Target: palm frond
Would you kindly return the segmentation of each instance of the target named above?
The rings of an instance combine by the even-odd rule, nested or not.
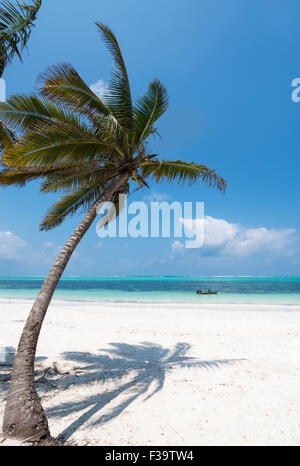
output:
[[[71,164],[63,164],[49,168],[31,168],[27,167],[23,168],[18,167],[16,168],[8,167],[3,164],[3,168],[0,172],[0,185],[6,186],[15,185],[20,187],[24,186],[27,182],[42,178],[41,191],[46,192],[53,192],[61,190],[70,192],[72,188],[77,189],[87,185],[89,180],[93,177],[93,183],[97,179],[100,181],[104,182],[105,178],[111,176],[111,171],[105,170],[103,167],[99,168],[98,164],[88,163],[79,163],[78,162]]]
[[[46,192],[69,192],[83,188],[94,183],[98,182],[99,186],[105,184],[117,175],[118,172],[117,167],[115,171],[111,168],[104,167],[100,167],[87,164],[79,168],[78,164],[74,166],[73,170],[67,169],[59,169],[58,173],[54,172],[49,174],[41,186],[41,191]]]
[[[120,132],[121,130],[120,125],[107,106],[103,102],[89,87],[71,65],[64,63],[47,68],[49,69],[46,72],[41,74],[40,77],[42,84],[40,88],[40,94],[54,102],[55,102],[83,115],[97,125],[102,127],[107,126]]]
[[[53,129],[54,125],[60,127],[75,127],[78,129],[81,127],[85,129],[87,125],[83,123],[79,115],[61,106],[57,105],[53,102],[47,99],[41,98],[36,95],[16,94],[8,98],[6,102],[0,103],[0,119],[2,118],[9,125],[14,128],[23,132],[25,130],[31,130],[38,127],[43,128],[49,126]]]
[[[57,168],[45,170],[39,169],[28,169],[30,168],[18,169],[4,168],[0,173],[0,185],[4,186],[15,185],[21,187],[25,185],[28,182],[35,180],[39,178],[43,178],[49,176],[50,174],[54,175],[61,171],[61,168]]]
[[[115,36],[109,27],[101,23],[96,23],[107,46],[112,55],[114,66],[111,79],[107,87],[107,91],[103,99],[106,105],[124,129],[132,132],[134,123],[133,120],[133,112],[130,85],[126,66],[119,45]]]
[[[99,141],[81,137],[73,138],[64,136],[58,133],[45,133],[29,132],[11,149],[7,150],[2,157],[3,162],[8,166],[13,167],[32,167],[49,168],[55,166],[63,166],[64,164],[89,162],[96,159],[99,161],[109,158],[109,152],[113,149],[111,145],[103,143]]]
[[[163,114],[167,110],[169,101],[167,91],[163,84],[158,80],[151,82],[147,91],[142,97],[137,100],[133,110],[134,114],[134,120],[135,142],[138,148],[144,140],[148,138],[150,134],[155,134],[154,124]]]
[[[57,128],[39,131],[38,129],[26,132],[19,140],[17,144],[12,148],[7,150],[2,156],[2,160],[7,166],[14,167],[28,167],[33,168],[35,167],[44,168],[74,163],[87,163],[94,160],[100,161],[109,158],[110,152],[116,150],[113,145],[102,141],[90,134],[87,127],[85,135],[75,127],[65,128],[61,128]]]
[[[160,161],[148,161],[141,164],[143,176],[152,176],[156,182],[165,181],[178,183],[187,182],[192,184],[198,181],[205,182],[212,186],[217,187],[220,191],[224,192],[227,186],[227,182],[222,178],[217,175],[216,171],[211,169],[204,165],[200,165],[192,162],[187,162],[180,160],[173,161],[165,160]]]
[[[34,21],[43,1],[41,0],[33,0],[31,5],[22,4],[17,1],[14,3],[7,0],[3,0],[0,9],[0,73],[2,74],[5,65],[11,61],[14,55],[17,55],[20,60],[22,60],[21,54],[24,48],[26,47],[31,34],[31,31],[34,25]]]
[[[85,187],[85,188],[75,191],[74,191],[67,195],[62,197],[58,202],[51,206],[46,215],[40,226],[40,230],[49,230],[61,224],[67,216],[73,216],[80,208],[82,211],[86,211],[89,208],[100,198],[102,191],[97,182],[95,185]]]
[[[111,189],[111,186],[114,182],[113,178],[101,181],[97,179],[85,187],[73,191],[69,194],[61,198],[58,202],[51,206],[40,226],[40,230],[49,230],[61,224],[66,217],[74,215],[78,210],[85,211],[89,210],[96,202],[100,200],[103,194]],[[127,183],[126,185],[119,188],[118,192],[127,192],[128,188]],[[117,193],[115,192],[110,199],[115,199]]]

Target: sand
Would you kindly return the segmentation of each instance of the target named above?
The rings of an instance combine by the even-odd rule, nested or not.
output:
[[[48,415],[52,435],[78,445],[183,445],[300,445],[300,306],[252,305],[222,305],[114,303],[87,303],[54,301],[50,308],[44,324],[38,348],[36,365],[39,393]],[[10,362],[31,303],[27,301],[0,300],[0,357],[6,347],[6,364]],[[3,416],[5,394],[8,386],[9,367],[1,365],[0,370],[0,423]],[[14,444],[5,440],[2,445]]]

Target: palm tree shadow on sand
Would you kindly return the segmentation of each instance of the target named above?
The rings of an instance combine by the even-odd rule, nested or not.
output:
[[[200,368],[211,369],[241,361],[241,359],[227,359],[206,361],[186,356],[191,347],[188,343],[177,343],[173,349],[164,348],[156,344],[146,342],[138,345],[132,345],[121,343],[111,343],[111,349],[100,350],[103,354],[97,354],[77,352],[70,352],[64,353],[65,360],[74,362],[79,364],[80,372],[62,381],[64,390],[73,385],[86,385],[92,382],[103,382],[108,381],[119,383],[116,387],[109,391],[84,398],[79,401],[63,403],[46,411],[50,417],[62,417],[70,415],[75,412],[85,411],[82,415],[68,426],[59,436],[60,441],[66,441],[81,427],[113,400],[113,405],[108,414],[98,416],[89,425],[103,424],[119,415],[132,403],[137,399],[145,395],[145,401],[152,397],[163,388],[167,373],[179,368],[199,369]],[[117,397],[129,390],[129,396],[123,401],[118,402]]]

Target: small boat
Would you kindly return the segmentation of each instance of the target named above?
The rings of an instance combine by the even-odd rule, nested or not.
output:
[[[215,295],[219,292],[217,291],[210,291],[204,292],[200,290],[197,290],[196,292],[197,294],[206,295]]]

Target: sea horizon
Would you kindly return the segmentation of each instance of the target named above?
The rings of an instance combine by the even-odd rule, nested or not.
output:
[[[231,304],[279,304],[286,305],[293,304],[300,305],[300,276],[290,276],[286,275],[274,276],[263,276],[237,275],[223,276],[153,275],[105,275],[101,276],[66,276],[61,279],[53,299],[69,301],[100,302],[144,302],[179,303],[220,304],[224,303]],[[0,299],[34,299],[37,295],[45,277],[41,276],[21,276],[17,277],[9,276],[0,276]],[[196,295],[197,288],[203,291],[218,291],[217,295]]]
[[[174,275],[154,274],[149,275],[129,274],[114,275],[108,274],[110,275],[66,275],[61,278],[61,280],[68,278],[126,278],[184,278],[299,278],[300,280],[300,275],[291,275],[287,274],[273,275],[245,275],[241,274],[219,275],[194,275],[178,274]],[[47,275],[0,275],[0,279],[13,278],[17,279],[20,278],[46,278]]]

